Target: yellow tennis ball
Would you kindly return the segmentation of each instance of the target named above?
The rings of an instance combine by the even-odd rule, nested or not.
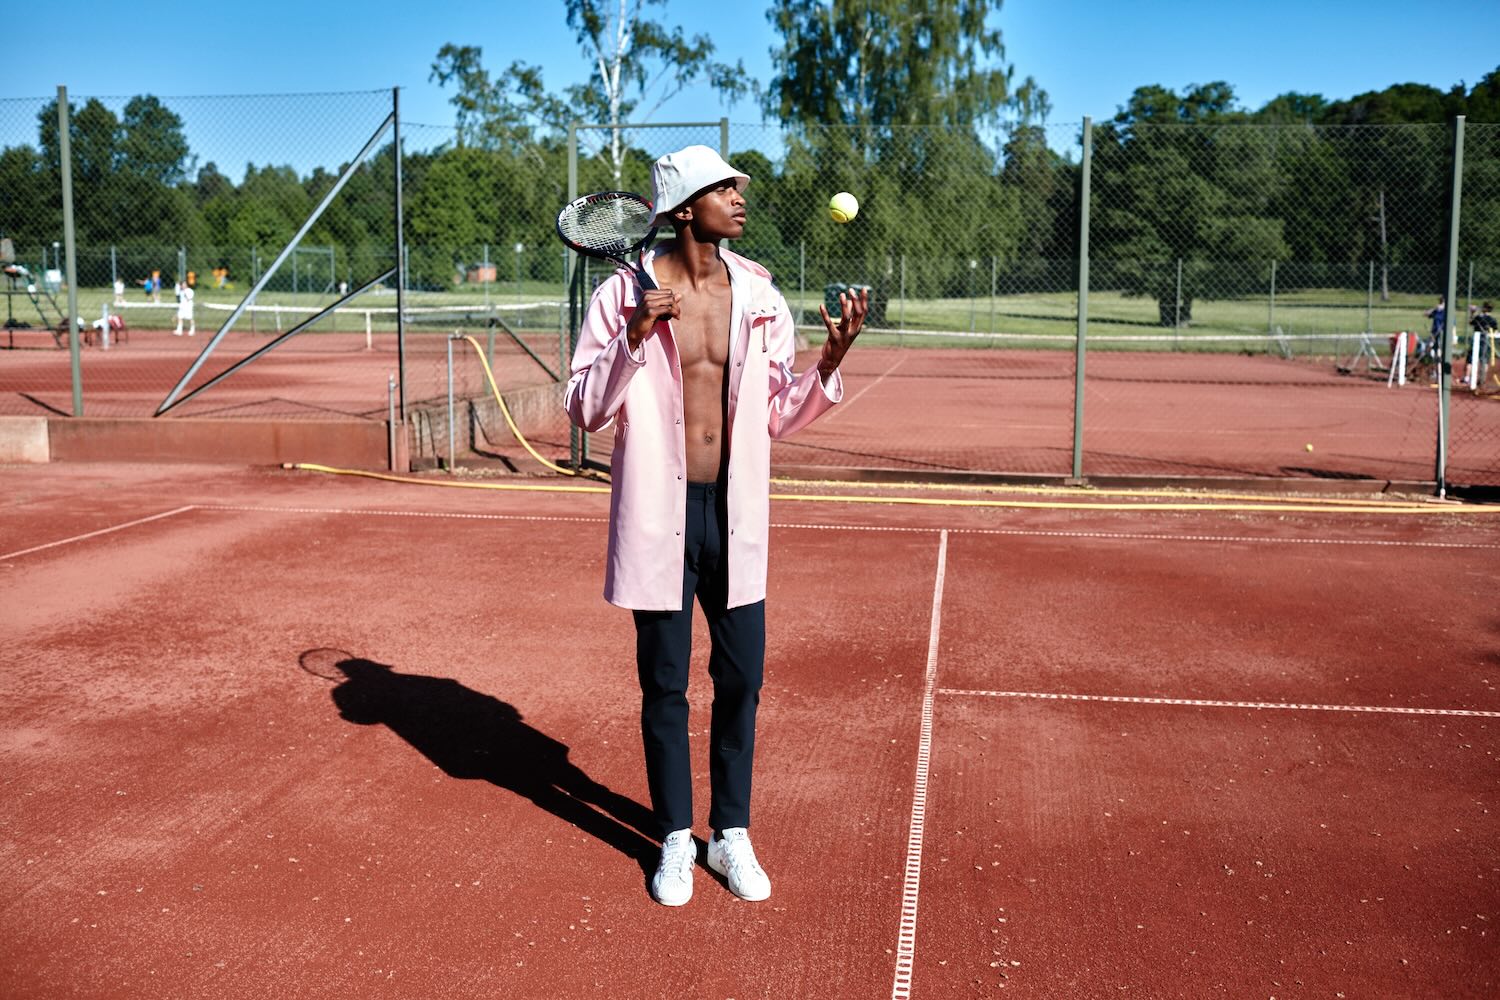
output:
[[[1311,452],[1314,450],[1314,445],[1311,443],[1307,443],[1305,446],[1306,451]]]
[[[840,192],[832,197],[829,203],[829,212],[832,219],[838,223],[846,223],[855,218],[859,210],[858,200],[851,194],[847,192]]]

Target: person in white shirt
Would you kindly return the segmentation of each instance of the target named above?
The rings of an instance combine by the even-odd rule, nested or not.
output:
[[[183,336],[183,324],[185,320],[188,325],[187,336],[194,336],[196,331],[193,308],[194,294],[193,288],[185,283],[179,282],[176,287],[178,303],[177,308],[177,322],[174,335]]]

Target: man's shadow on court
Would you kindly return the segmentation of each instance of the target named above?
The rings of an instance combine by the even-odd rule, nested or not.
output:
[[[510,704],[467,687],[453,679],[396,672],[393,667],[329,648],[307,650],[298,657],[304,671],[338,683],[330,695],[342,718],[357,725],[384,725],[453,778],[484,780],[522,796],[637,861],[647,877],[654,869],[659,848],[649,838],[655,826],[651,812],[635,801],[598,783],[568,759],[569,747],[524,722],[521,713]]]

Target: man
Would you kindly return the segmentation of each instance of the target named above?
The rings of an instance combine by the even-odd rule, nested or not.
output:
[[[843,295],[837,324],[822,310],[827,336],[816,368],[794,375],[795,327],[787,305],[764,268],[719,246],[745,232],[747,177],[706,146],[691,146],[660,158],[651,169],[658,226],[672,226],[676,239],[654,251],[643,264],[660,288],[642,292],[628,271],[618,271],[595,292],[581,330],[565,401],[571,420],[589,432],[614,424],[610,528],[604,597],[634,613],[642,730],[651,805],[663,839],[661,860],[652,882],[653,897],[667,906],[689,901],[695,860],[687,694],[693,598],[702,606],[712,643],[708,670],[715,686],[710,728],[711,829],[706,861],[741,899],[762,900],[770,895],[770,881],[757,861],[748,835],[756,711],[763,677],[770,443],[807,425],[843,397],[838,365],[863,325],[868,300]]]
[[[1487,300],[1478,311],[1474,313],[1471,319],[1472,334],[1479,344],[1478,359],[1481,368],[1492,361],[1493,344],[1492,339],[1500,329],[1500,325],[1493,313],[1493,304]]]
[[[187,336],[194,336],[196,331],[194,316],[194,290],[190,284],[180,281],[176,286],[177,308],[176,312],[177,320],[174,335],[183,336],[183,324],[185,319],[188,325]]]

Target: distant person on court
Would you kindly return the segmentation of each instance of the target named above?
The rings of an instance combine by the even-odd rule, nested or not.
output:
[[[174,335],[183,336],[183,324],[185,320],[188,324],[187,335],[194,336],[196,331],[194,316],[194,290],[188,283],[180,282],[176,285],[177,303],[177,321]]]
[[[1430,360],[1435,363],[1441,360],[1443,341],[1446,319],[1445,297],[1440,296],[1435,306],[1423,314],[1430,319],[1430,331],[1428,349]]]
[[[816,366],[795,374],[795,321],[766,269],[718,244],[743,236],[747,213],[743,192],[750,179],[706,146],[691,146],[659,158],[651,168],[656,224],[674,229],[675,238],[649,253],[644,265],[660,288],[643,292],[627,269],[618,270],[595,290],[580,332],[564,403],[572,422],[591,432],[614,425],[610,522],[604,592],[606,601],[633,611],[647,785],[664,847],[651,886],[654,899],[671,907],[689,902],[696,861],[687,696],[694,598],[701,604],[712,641],[708,669],[714,688],[709,734],[710,828],[706,863],[744,900],[765,900],[772,889],[749,841],[752,768],[757,710],[764,669],[766,572],[768,551],[770,443],[808,425],[843,397],[839,365],[863,325],[868,298],[841,295],[838,321],[822,310],[827,334]]]
[[[121,306],[125,305],[125,282],[117,277],[113,281],[113,304],[117,306]]]
[[[1493,337],[1500,332],[1500,321],[1497,321],[1493,313],[1493,303],[1486,301],[1472,317],[1471,322],[1473,333],[1479,344],[1478,358],[1481,365],[1487,365],[1493,361]]]

